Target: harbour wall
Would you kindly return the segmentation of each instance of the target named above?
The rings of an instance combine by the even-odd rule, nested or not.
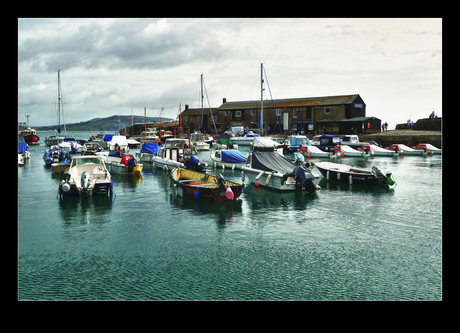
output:
[[[384,147],[387,147],[392,144],[404,144],[410,147],[414,146],[420,143],[429,143],[433,145],[438,148],[442,149],[442,131],[415,130],[393,130],[389,131],[377,133],[361,135],[358,139],[362,142],[374,141]]]

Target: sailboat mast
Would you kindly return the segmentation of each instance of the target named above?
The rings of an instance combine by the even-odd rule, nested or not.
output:
[[[58,130],[60,135],[60,118],[61,110],[60,112],[61,100],[61,95],[60,78],[60,69],[58,69]]]
[[[201,120],[202,124],[201,128],[202,133],[204,133],[203,122],[204,124],[203,119],[203,98],[204,100],[203,91],[203,74],[201,74],[201,112],[202,110],[201,116]]]
[[[261,129],[261,134],[263,135],[264,130],[263,123],[263,90],[264,92],[263,85],[264,82],[263,77],[263,63],[261,63],[261,106],[260,119],[261,119],[260,123]]]

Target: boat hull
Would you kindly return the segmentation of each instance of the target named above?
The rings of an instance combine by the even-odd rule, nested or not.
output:
[[[39,145],[40,138],[36,135],[26,135],[28,136],[24,136],[24,141],[29,145]]]
[[[388,185],[387,178],[377,176],[370,171],[364,173],[364,169],[358,170],[360,168],[352,168],[348,171],[339,168],[343,165],[332,163],[316,163],[315,166],[327,180],[338,181],[351,184],[370,186]]]
[[[296,182],[293,176],[283,177],[282,173],[265,171],[251,168],[247,166],[242,167],[244,177],[248,177],[249,181],[257,186],[263,186],[271,188],[282,191],[293,191],[297,190],[296,186]]]
[[[241,195],[243,186],[244,185],[222,179],[224,184],[219,184],[218,177],[194,171],[179,168],[175,168],[171,174],[171,185],[175,186],[179,192],[179,196],[185,196],[192,197],[197,199],[213,201],[232,201],[237,199]]]

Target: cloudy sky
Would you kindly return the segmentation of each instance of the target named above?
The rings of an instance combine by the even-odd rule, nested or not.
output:
[[[426,118],[432,110],[442,117],[442,19],[324,18],[227,18],[78,19],[48,18],[44,19],[18,18],[18,121],[26,121],[25,114],[30,114],[30,125],[51,125],[57,122],[54,103],[57,99],[57,72],[60,68],[66,122],[70,123],[114,115],[143,114],[144,105],[149,116],[156,116],[164,106],[164,117],[175,118],[180,104],[199,107],[200,74],[203,73],[210,104],[214,107],[221,106],[223,96],[229,101],[260,99],[260,63],[264,62],[273,99],[353,94],[360,94],[367,106],[367,115],[379,117],[393,128],[397,123]]]

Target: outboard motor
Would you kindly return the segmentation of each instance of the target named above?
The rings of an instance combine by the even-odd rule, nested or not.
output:
[[[70,186],[69,181],[71,177],[70,173],[66,172],[62,172],[61,174],[61,178],[63,182],[61,186],[62,191],[65,192],[69,192],[71,187]]]
[[[393,179],[392,174],[391,172],[387,172],[385,175],[380,168],[376,166],[373,166],[372,169],[373,174],[380,178],[383,178],[387,180],[387,184],[391,186],[395,184],[395,180]]]
[[[81,176],[81,183],[82,187],[81,191],[81,195],[83,198],[87,198],[89,195],[89,187],[90,183],[89,178],[90,177],[88,172],[86,171],[84,171]]]
[[[128,166],[131,167],[135,167],[137,165],[136,158],[135,160],[134,156],[131,156],[127,161]]]
[[[227,188],[225,184],[225,182],[226,182],[224,178],[220,173],[217,177],[217,181],[220,189],[222,191],[220,192],[225,192]]]
[[[302,187],[305,187],[305,190],[310,193],[314,193],[316,190],[316,186],[313,182],[311,178],[307,175],[305,171],[306,170],[299,166],[293,170],[294,178],[296,181],[296,190],[302,190]]]
[[[186,159],[184,163],[187,169],[197,171],[199,172],[203,172],[206,168],[207,164],[205,163],[201,163],[198,158],[194,155],[193,155],[188,159]]]

